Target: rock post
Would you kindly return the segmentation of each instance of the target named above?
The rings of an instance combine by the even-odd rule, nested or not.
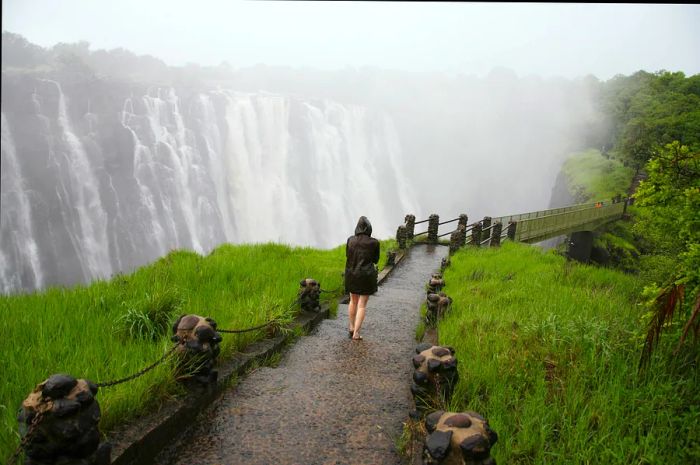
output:
[[[24,437],[30,434],[24,449],[25,453],[24,465],[110,465],[111,445],[100,442],[99,422],[101,413],[96,397],[98,390],[98,386],[89,381],[62,374],[55,374],[36,386],[22,404],[18,417],[20,434]]]
[[[438,240],[439,216],[440,215],[434,214],[429,215],[428,234],[428,243],[433,244],[437,244]]]
[[[415,228],[415,216],[411,214],[407,214],[405,217],[406,235],[407,240],[412,240],[414,236]]]
[[[449,399],[458,380],[457,363],[454,348],[448,347],[434,346],[428,343],[422,343],[416,347],[412,362],[414,367],[413,382],[411,389],[418,412],[424,412],[439,394],[445,401]]]
[[[317,312],[321,310],[320,301],[320,294],[321,292],[320,283],[312,278],[307,278],[300,281],[300,288],[298,292],[298,298],[302,311]]]
[[[207,384],[216,382],[219,373],[214,368],[216,358],[220,352],[219,344],[222,339],[220,334],[216,330],[217,324],[213,319],[194,315],[182,315],[173,325],[173,335],[170,340],[179,344],[176,350],[178,361],[176,372],[177,378],[183,381],[193,379],[202,384]]]
[[[436,411],[426,416],[425,424],[428,434],[423,451],[424,465],[496,465],[495,461],[490,455],[490,451],[498,439],[497,433],[490,428],[487,420],[476,412],[468,412],[460,413]]]

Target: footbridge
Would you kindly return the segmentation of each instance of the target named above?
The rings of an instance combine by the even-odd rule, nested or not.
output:
[[[619,197],[610,200],[591,202],[550,209],[496,217],[487,216],[480,220],[470,223],[466,214],[441,222],[439,216],[434,214],[427,219],[417,221],[413,215],[406,215],[404,224],[399,226],[396,237],[400,248],[404,248],[409,241],[436,243],[443,237],[450,235],[450,248],[454,249],[469,244],[476,246],[496,246],[505,240],[528,243],[537,243],[552,238],[564,235],[583,237],[579,233],[590,233],[604,224],[621,219],[625,213],[628,201]],[[427,222],[427,230],[420,232],[414,230]]]

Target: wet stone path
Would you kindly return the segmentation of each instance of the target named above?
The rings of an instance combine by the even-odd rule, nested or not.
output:
[[[414,246],[370,300],[362,331],[363,341],[351,341],[347,333],[347,305],[339,305],[337,318],[323,321],[310,335],[300,338],[284,353],[278,366],[259,368],[245,377],[236,387],[231,389],[207,412],[201,415],[197,424],[184,438],[156,459],[157,465],[235,465],[239,464],[322,465],[390,465],[402,463],[394,447],[412,406],[410,387],[412,368],[410,361],[415,345],[415,329],[420,320],[419,309],[425,297],[425,285],[432,272],[439,270],[441,260],[447,253],[447,246]]]

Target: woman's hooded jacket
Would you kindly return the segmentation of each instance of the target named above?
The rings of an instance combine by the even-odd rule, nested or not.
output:
[[[348,238],[346,245],[346,255],[345,284],[346,292],[363,295],[369,295],[374,294],[377,290],[377,276],[378,274],[376,264],[378,263],[380,254],[380,245],[378,240],[371,237],[372,227],[367,217],[361,216],[358,222],[355,231],[355,235]]]

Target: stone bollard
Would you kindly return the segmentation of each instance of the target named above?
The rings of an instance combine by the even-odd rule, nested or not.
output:
[[[424,465],[496,465],[495,461],[490,455],[490,451],[498,439],[497,433],[490,428],[487,420],[477,413],[473,412],[458,413],[439,411],[428,414],[425,420],[426,429],[429,434],[426,438],[423,454]]]
[[[431,293],[427,295],[426,302],[427,306],[426,323],[428,327],[434,327],[439,319],[441,319],[449,309],[452,302],[452,299],[443,292],[438,293]]]
[[[386,253],[387,257],[386,266],[393,266],[395,265],[396,255],[397,255],[396,251],[390,250]]]
[[[428,343],[421,343],[415,349],[416,355],[411,359],[414,367],[413,382],[411,389],[418,412],[424,412],[435,396],[440,395],[444,401],[448,401],[458,380],[457,360],[454,356],[455,352],[453,348],[449,347],[434,346]]]
[[[219,344],[222,340],[221,335],[216,331],[217,323],[212,319],[194,315],[182,315],[173,325],[173,335],[170,340],[179,344],[176,353],[179,359],[176,371],[176,378],[183,380],[193,379],[201,384],[207,384],[216,382],[218,375],[218,371],[214,369],[215,360],[220,352]]]
[[[482,233],[480,238],[482,242],[489,238],[490,238],[490,234],[491,232],[490,228],[492,223],[492,218],[488,216],[485,216],[481,223],[481,231]]]
[[[397,228],[396,239],[398,244],[398,248],[402,250],[406,248],[407,233],[407,229],[405,225],[401,225]]]
[[[298,298],[302,311],[317,312],[321,310],[320,301],[320,292],[321,294],[320,283],[311,278],[307,278],[300,281],[300,288],[298,292]]]
[[[101,414],[99,405],[95,397],[98,391],[97,385],[84,379],[76,379],[68,375],[56,374],[36,386],[23,402],[18,417],[20,434],[24,437],[31,433],[24,448],[25,454],[24,465],[109,465],[111,458],[111,444],[100,442],[99,422]],[[31,426],[36,418],[35,426]]]
[[[509,221],[508,225],[507,234],[508,239],[512,241],[515,241],[516,230],[517,226],[517,221]]]
[[[493,225],[492,230],[490,244],[491,247],[496,247],[500,246],[501,235],[502,231],[502,225],[499,221]]]
[[[453,255],[460,247],[460,233],[457,229],[451,233],[450,237],[449,250],[449,255]]]
[[[468,221],[468,215],[464,214],[460,214],[459,216],[458,225],[464,226],[465,230],[466,229]]]
[[[408,240],[412,240],[414,236],[415,228],[415,216],[411,214],[405,215],[406,237]]]
[[[427,285],[427,294],[436,293],[440,291],[445,284],[445,282],[440,273],[433,273]]]
[[[480,223],[476,223],[472,229],[472,239],[471,243],[478,248],[481,244],[481,239],[482,227]]]
[[[443,271],[449,266],[451,262],[449,257],[444,257],[441,262],[441,271]]]
[[[461,225],[458,225],[457,231],[459,234],[458,245],[459,243],[459,248],[465,246],[466,242],[466,227],[467,226],[459,224]]]
[[[437,244],[438,240],[439,216],[440,215],[434,214],[429,215],[428,234],[428,243]]]

